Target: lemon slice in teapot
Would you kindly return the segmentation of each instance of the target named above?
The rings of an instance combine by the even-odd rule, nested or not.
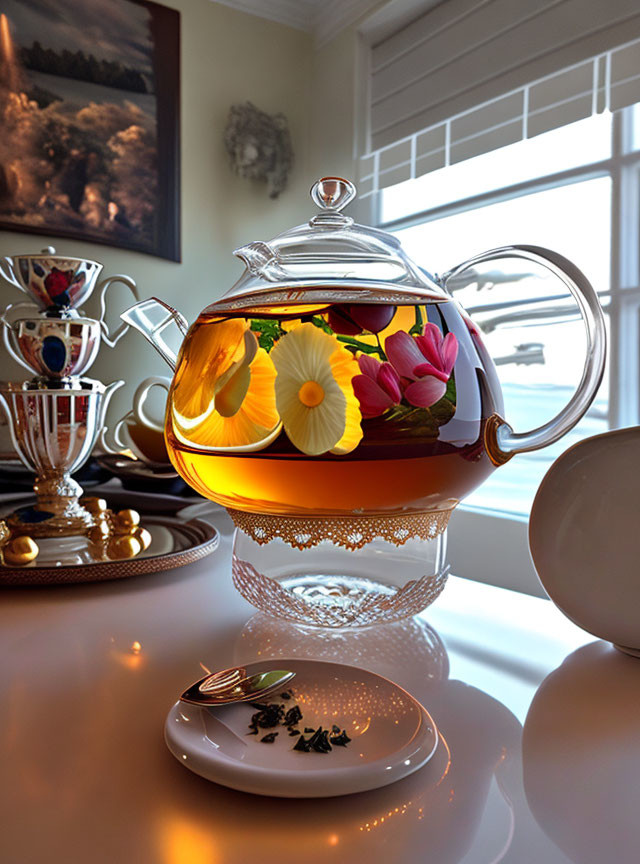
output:
[[[184,444],[214,450],[245,452],[263,449],[280,434],[281,422],[276,408],[274,384],[276,373],[272,360],[266,351],[258,346],[257,338],[249,329],[248,322],[237,319],[229,319],[214,323],[210,328],[195,330],[185,348],[186,353],[174,381],[171,417],[171,428],[177,439]],[[198,376],[180,374],[187,370],[199,369]]]

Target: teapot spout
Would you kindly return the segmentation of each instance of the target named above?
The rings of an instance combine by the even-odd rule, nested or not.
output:
[[[167,341],[165,331],[173,333],[172,341],[174,346],[181,343],[188,330],[188,322],[179,312],[167,304],[155,298],[150,298],[136,304],[121,314],[121,319],[144,335],[173,370],[175,371],[177,360],[177,351]]]

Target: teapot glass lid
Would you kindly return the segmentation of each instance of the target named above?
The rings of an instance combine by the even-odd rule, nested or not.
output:
[[[246,268],[242,276],[220,300],[208,307],[206,313],[213,314],[256,307],[344,302],[356,303],[405,304],[443,301],[446,296],[441,287],[405,254],[397,238],[383,231],[355,223],[353,219],[340,211],[356,197],[356,188],[350,181],[335,177],[319,179],[311,188],[311,198],[319,209],[308,222],[285,231],[268,242],[256,241],[235,250],[234,254],[244,261]]]

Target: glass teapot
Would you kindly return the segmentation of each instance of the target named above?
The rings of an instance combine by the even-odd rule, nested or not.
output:
[[[168,451],[176,469],[195,490],[227,507],[237,526],[234,577],[240,590],[263,610],[310,623],[368,623],[413,614],[433,599],[444,585],[444,531],[453,508],[495,469],[516,454],[545,447],[569,431],[588,409],[603,375],[606,339],[603,313],[593,287],[576,267],[555,252],[531,246],[508,246],[478,255],[440,277],[433,277],[410,260],[393,235],[357,224],[341,211],[356,196],[354,184],[340,178],[323,178],[312,186],[311,196],[319,211],[308,221],[267,242],[253,242],[235,251],[247,266],[243,275],[223,297],[206,308],[190,328],[179,313],[157,300],[144,301],[121,316],[150,340],[174,370],[167,406],[165,432]],[[465,271],[489,260],[517,257],[544,268],[562,281],[576,299],[586,327],[587,355],[582,380],[567,406],[545,425],[528,432],[515,432],[504,418],[503,401],[496,370],[477,328],[447,287]],[[169,346],[167,328],[177,328],[184,341],[177,357]],[[353,554],[349,560],[337,560],[341,549]]]

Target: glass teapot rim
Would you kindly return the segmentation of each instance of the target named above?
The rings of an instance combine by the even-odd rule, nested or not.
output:
[[[451,301],[452,297],[440,288],[432,292],[427,289],[394,286],[382,281],[366,280],[354,280],[351,284],[333,285],[326,279],[309,279],[296,282],[294,287],[287,281],[233,294],[229,292],[220,299],[208,305],[201,314],[207,316],[215,316],[223,313],[236,312],[248,313],[263,307],[279,307],[341,304],[410,305]]]

